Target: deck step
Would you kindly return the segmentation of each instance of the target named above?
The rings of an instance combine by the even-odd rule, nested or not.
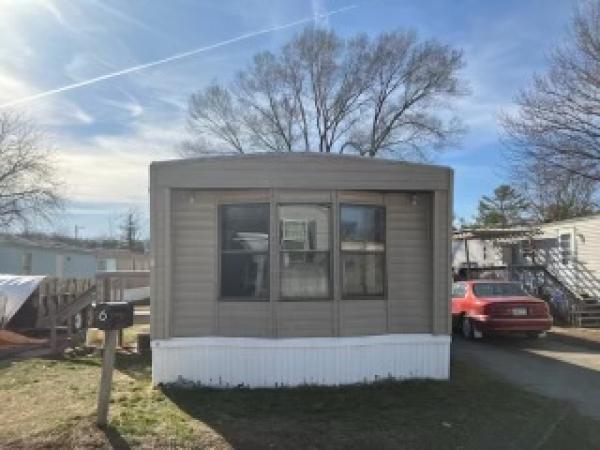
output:
[[[579,314],[573,314],[571,317],[572,323],[578,326],[582,327],[586,327],[593,328],[600,327],[600,313],[590,314]]]
[[[581,305],[575,305],[574,308],[574,312],[600,312],[600,305],[599,305],[579,304]]]
[[[573,310],[571,312],[571,319],[573,323],[581,327],[590,328],[600,328],[600,305],[596,299],[587,299],[582,302],[574,306]]]

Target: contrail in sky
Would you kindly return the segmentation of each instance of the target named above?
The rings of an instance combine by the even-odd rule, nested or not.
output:
[[[189,57],[194,55],[258,36],[297,26],[304,23],[338,14],[358,7],[358,5],[353,4],[334,10],[304,18],[293,22],[243,34],[236,37],[203,47],[180,53],[161,59],[123,69],[71,84],[41,92],[0,104],[0,108],[9,107],[72,90],[99,82],[160,65]]]

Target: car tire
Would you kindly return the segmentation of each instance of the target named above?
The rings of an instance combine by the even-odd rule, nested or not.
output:
[[[460,332],[461,326],[461,317],[457,317],[453,316],[452,319],[452,331],[453,333],[457,333]]]
[[[468,317],[467,316],[463,316],[461,322],[461,333],[464,338],[469,340],[474,338],[474,328],[472,320]]]

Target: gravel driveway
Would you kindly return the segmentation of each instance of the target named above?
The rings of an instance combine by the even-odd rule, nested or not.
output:
[[[577,409],[584,414],[600,419],[600,351],[560,342],[549,337],[532,340],[514,337],[498,337],[472,341],[467,341],[457,336],[453,336],[452,357],[462,361],[484,367],[508,381],[515,383],[528,390],[551,397],[572,402]]]

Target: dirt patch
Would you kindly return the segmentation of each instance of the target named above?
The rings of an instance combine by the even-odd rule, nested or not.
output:
[[[41,345],[26,345],[4,344],[0,343],[0,360],[12,358],[28,354],[31,352],[35,352],[35,356],[40,356],[39,351],[43,350],[45,346]]]
[[[93,419],[90,417],[64,424],[46,432],[33,435],[11,441],[6,444],[6,448],[17,449],[37,449],[60,448],[126,448],[126,446],[112,446],[109,437],[100,429],[93,424]]]

